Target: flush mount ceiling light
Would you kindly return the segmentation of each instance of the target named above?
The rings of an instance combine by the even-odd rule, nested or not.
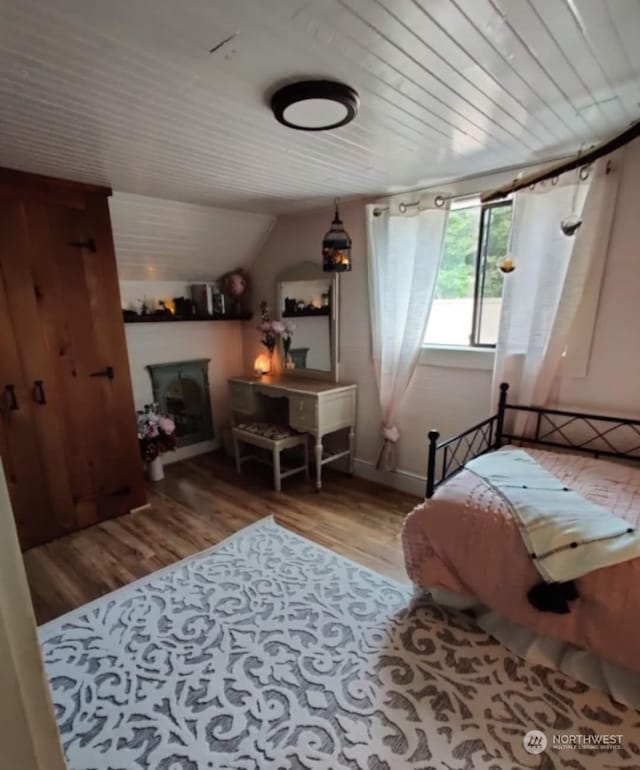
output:
[[[349,86],[338,82],[323,80],[309,80],[290,84],[276,91],[271,98],[271,107],[277,121],[290,128],[305,131],[320,131],[334,129],[351,122],[358,113],[359,99],[357,92]]]

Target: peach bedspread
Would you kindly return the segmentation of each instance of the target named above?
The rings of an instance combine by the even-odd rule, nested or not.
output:
[[[535,632],[557,638],[587,649],[616,664],[640,672],[640,558],[592,572],[575,581],[581,598],[571,603],[571,613],[564,615],[540,612],[528,603],[526,592],[541,579],[528,555],[516,525],[504,501],[488,484],[470,471],[463,470],[437,489],[434,497],[413,510],[404,521],[403,544],[408,575],[415,584],[425,589],[442,588],[469,596],[509,619]],[[640,526],[640,469],[589,457],[526,449],[537,462],[585,498],[608,509],[636,526]]]

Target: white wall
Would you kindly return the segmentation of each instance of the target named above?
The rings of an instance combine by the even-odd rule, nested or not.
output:
[[[640,218],[636,211],[640,188],[640,141],[628,150],[598,314],[591,363],[587,377],[563,382],[560,400],[563,406],[577,406],[605,412],[638,415],[640,411],[640,362],[636,330],[640,328]],[[426,467],[426,439],[429,428],[437,428],[445,438],[489,416],[490,405],[498,396],[491,393],[491,371],[484,369],[421,365],[416,372],[399,415],[398,424],[402,435],[399,447],[399,472],[388,476],[378,474],[377,479],[420,491]],[[340,341],[341,379],[358,383],[357,468],[361,473],[375,476],[371,469],[380,447],[379,431],[380,414],[371,359],[367,288],[366,243],[364,205],[358,202],[341,206],[344,223],[353,240],[353,271],[341,275]],[[315,253],[320,262],[321,242],[331,220],[332,210],[281,218],[251,270],[255,285],[254,298],[273,300],[275,274],[299,261],[301,252],[308,258]],[[243,324],[243,337],[247,372],[259,348],[258,336],[252,324]],[[466,181],[454,187],[456,195],[487,188],[500,183],[500,176]]]

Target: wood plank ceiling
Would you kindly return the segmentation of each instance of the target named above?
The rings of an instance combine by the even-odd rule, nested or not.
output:
[[[334,196],[347,197],[388,192],[560,155],[598,139],[640,116],[640,1],[634,0],[108,0],[0,0],[0,165],[110,185],[121,191],[190,202],[272,213],[325,203]],[[320,135],[294,132],[276,124],[268,107],[268,95],[273,86],[301,76],[339,78],[356,88],[361,96],[361,111],[354,124]],[[208,52],[234,33],[234,38],[212,53]]]

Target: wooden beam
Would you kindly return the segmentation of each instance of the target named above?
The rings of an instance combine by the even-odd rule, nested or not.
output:
[[[508,195],[533,185],[575,169],[585,166],[611,153],[640,136],[640,121],[637,121],[625,130],[614,135],[600,144],[594,146],[570,159],[552,164],[544,169],[515,179],[511,182],[491,191],[483,193],[480,198],[483,204],[503,198]]]

